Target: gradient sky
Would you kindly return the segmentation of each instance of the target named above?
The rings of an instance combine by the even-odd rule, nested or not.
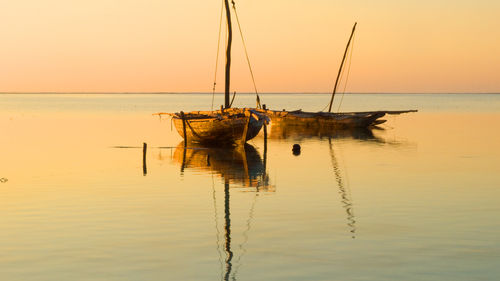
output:
[[[349,83],[346,90],[350,92],[500,92],[500,1],[476,0],[363,1],[317,0],[236,0],[237,7],[258,87],[260,92],[330,92],[353,22],[358,21]],[[191,92],[195,91],[210,92],[212,88],[216,50],[219,15],[221,0],[191,0],[187,1],[159,0],[37,0],[0,0],[0,92],[107,92]],[[240,39],[236,33],[234,47],[233,90],[242,92],[253,90]],[[223,86],[223,76],[219,75],[218,85]]]

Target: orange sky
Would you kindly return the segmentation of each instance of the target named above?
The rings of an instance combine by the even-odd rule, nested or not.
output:
[[[483,0],[469,1],[460,0],[380,1],[290,0],[236,0],[237,6],[259,90],[263,92],[330,92],[352,24],[358,22],[350,77],[347,91],[356,92],[500,92],[500,2]],[[51,0],[0,0],[0,92],[46,91],[65,92],[148,92],[152,91],[173,92],[211,91],[215,59],[219,16],[221,1],[203,0],[178,1],[168,0],[99,0],[73,1]],[[234,46],[233,91],[253,91],[239,36],[236,33]],[[220,74],[219,85],[224,84]]]

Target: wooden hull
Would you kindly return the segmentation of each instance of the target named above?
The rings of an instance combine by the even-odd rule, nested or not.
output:
[[[289,126],[306,124],[313,127],[321,128],[338,129],[361,128],[366,128],[383,123],[386,120],[377,120],[385,115],[385,113],[348,114],[328,114],[294,113],[288,113],[290,114],[283,115],[279,114],[271,115],[271,120],[275,123],[285,123]]]
[[[184,129],[188,142],[210,144],[233,144],[244,143],[257,135],[264,124],[268,119],[264,118],[265,116],[256,112],[254,113],[244,109],[242,110],[233,109],[227,110],[227,114],[219,114],[221,111],[214,111],[214,114],[204,114],[200,115],[199,112],[189,113],[185,115],[184,120],[181,116],[173,115],[173,121],[178,133],[184,138]]]
[[[302,126],[306,125],[310,127],[315,127],[325,129],[342,129],[367,128],[375,126],[386,122],[386,120],[380,119],[387,114],[399,114],[409,112],[415,112],[413,111],[385,111],[363,112],[339,113],[314,112],[292,111],[277,111],[267,110],[266,113],[269,116],[273,123],[285,124],[288,126],[294,126],[292,125]]]

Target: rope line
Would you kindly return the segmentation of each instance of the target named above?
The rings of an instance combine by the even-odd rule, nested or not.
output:
[[[216,87],[216,83],[218,67],[220,44],[221,33],[222,25],[223,13],[224,5],[224,1],[222,1],[221,11],[220,13],[219,28],[218,37],[217,50],[215,66],[214,80],[213,85],[212,99],[211,106],[211,110],[213,110],[214,99]]]
[[[324,108],[321,110],[320,111],[320,112],[324,112],[327,108],[329,105],[330,104],[326,104]]]
[[[249,69],[251,76],[256,95],[257,108],[261,108],[260,98],[257,89],[254,76],[251,65],[247,50],[246,44],[244,38],[241,27],[234,0],[231,0],[236,19],[243,45],[246,58]]]
[[[340,85],[343,79],[344,74],[345,72],[345,68],[343,68],[340,70],[339,85]],[[322,112],[326,110],[326,108],[330,107],[329,106],[329,102],[321,111]]]
[[[355,38],[356,34],[354,34],[352,42],[349,53],[349,58],[348,69],[344,86],[343,91],[340,102],[337,109],[337,112],[339,112],[341,107],[345,92],[346,88],[348,83],[351,66],[352,57],[354,46]]]
[[[236,91],[234,91],[230,104],[229,108],[230,106],[231,108],[234,101],[236,95]]]

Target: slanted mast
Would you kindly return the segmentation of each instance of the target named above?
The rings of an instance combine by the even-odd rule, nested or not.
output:
[[[341,76],[342,71],[343,67],[350,44],[356,28],[357,22],[353,26],[351,34],[344,53],[338,73],[332,95],[329,105],[328,113],[329,112],[331,112],[331,110],[333,103],[334,98],[337,88],[340,76]]]

